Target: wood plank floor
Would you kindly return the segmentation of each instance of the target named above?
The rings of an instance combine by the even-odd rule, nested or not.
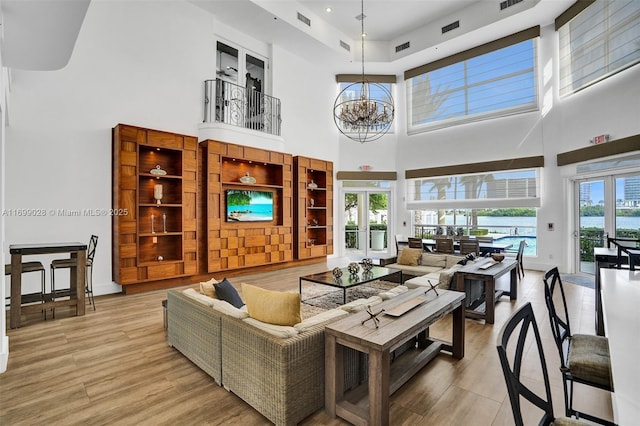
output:
[[[23,327],[7,331],[10,341],[8,370],[0,376],[0,425],[73,424],[173,425],[270,424],[267,420],[236,396],[217,386],[211,378],[166,343],[161,302],[166,296],[166,289],[134,295],[110,295],[96,297],[97,310],[88,307],[85,317],[75,317],[59,308],[55,320],[35,314],[23,318]],[[540,272],[528,271],[519,285],[519,300],[511,302],[505,297],[496,307],[496,324],[486,325],[481,321],[466,319],[466,348],[464,360],[455,360],[446,355],[439,356],[415,376],[391,397],[391,424],[398,425],[513,425],[510,405],[495,347],[495,340],[502,324],[516,308],[527,301],[532,302],[543,338],[552,383],[555,411],[559,416],[563,411],[563,399],[557,354],[550,333]],[[235,285],[245,282],[276,290],[297,290],[299,276],[332,268],[337,261],[328,264],[322,263],[230,279]],[[565,283],[573,331],[593,334],[594,290]],[[580,386],[577,390],[575,405],[592,413],[611,418],[611,401],[608,393]],[[340,419],[330,419],[322,409],[303,421],[304,425],[346,425]],[[431,328],[431,336],[449,339],[451,322],[445,318]],[[540,375],[527,365],[524,373],[535,387],[540,385]],[[537,424],[538,413],[527,409],[528,424]]]

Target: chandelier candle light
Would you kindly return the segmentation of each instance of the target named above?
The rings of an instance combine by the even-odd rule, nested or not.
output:
[[[347,137],[361,143],[375,141],[388,132],[393,121],[395,112],[392,95],[386,87],[380,84],[368,81],[365,76],[364,65],[364,39],[365,35],[364,26],[364,0],[361,0],[361,12],[362,74],[361,81],[350,84],[341,91],[334,104],[334,121],[339,131]],[[381,96],[377,99],[373,96],[377,94]],[[360,93],[356,96],[352,95]]]

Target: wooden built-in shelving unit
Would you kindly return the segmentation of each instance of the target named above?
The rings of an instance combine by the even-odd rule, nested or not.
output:
[[[120,124],[113,128],[113,210],[127,214],[113,216],[113,279],[126,290],[126,286],[152,281],[197,274],[197,225],[196,221],[197,141],[195,137]],[[157,186],[161,187],[161,197],[158,201],[154,196]],[[165,174],[159,175],[151,172],[159,167]]]
[[[333,162],[298,156],[294,158],[294,168],[295,174],[294,179],[296,183],[294,197],[296,201],[296,207],[294,216],[296,245],[294,251],[294,258],[301,259],[326,256],[333,253]]]

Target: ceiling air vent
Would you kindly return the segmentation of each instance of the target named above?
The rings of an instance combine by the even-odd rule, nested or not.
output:
[[[514,5],[519,3],[523,1],[524,0],[507,0],[500,3],[500,10],[503,10]]]
[[[340,41],[340,46],[344,49],[348,51],[350,51],[350,45],[347,43],[341,40]]]
[[[305,24],[310,27],[311,25],[311,20],[307,17],[298,12],[297,13],[297,19]]]
[[[395,49],[396,53],[397,53],[404,50],[409,48],[410,46],[410,42],[408,41],[395,47]]]
[[[457,28],[459,28],[460,24],[459,20],[457,21],[456,21],[443,27],[442,28],[442,34],[446,34],[445,33]]]

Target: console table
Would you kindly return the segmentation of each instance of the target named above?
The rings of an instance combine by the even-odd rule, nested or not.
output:
[[[481,268],[493,260],[489,259],[483,261],[482,259],[472,264],[468,264],[456,272],[456,290],[460,291],[464,291],[464,280],[479,280],[485,283],[485,297],[484,310],[480,309],[474,310],[470,309],[466,310],[466,316],[471,318],[484,319],[486,323],[493,324],[495,320],[495,303],[502,295],[506,295],[510,296],[510,300],[517,300],[517,261],[513,259],[506,258],[502,261],[497,263],[486,269]],[[509,290],[496,289],[496,280],[510,272],[510,286]]]
[[[14,329],[20,327],[21,317],[21,312],[34,312],[59,306],[76,306],[76,315],[80,316],[85,314],[85,289],[86,255],[87,245],[79,242],[64,242],[58,243],[14,244],[9,246],[11,257],[11,294],[10,317],[10,328]],[[76,266],[70,268],[70,283],[71,295],[69,300],[50,300],[40,304],[21,306],[22,266],[22,257],[29,255],[52,254],[56,253],[70,253],[70,257],[76,260]]]
[[[369,314],[363,311],[327,325],[325,329],[325,408],[329,416],[333,418],[337,415],[354,424],[389,425],[389,397],[425,365],[443,350],[450,352],[454,358],[461,359],[464,355],[464,338],[465,330],[464,307],[465,293],[438,289],[438,297],[432,290],[425,293],[424,289],[414,289],[371,308],[375,313],[383,309],[389,311],[418,297],[427,298],[424,302],[400,316],[393,316],[383,313],[378,316],[380,327],[376,328],[372,321],[361,322],[369,318]],[[368,355],[368,382],[345,394],[343,391],[344,365],[342,346],[351,348]],[[452,343],[429,338],[429,327],[450,312],[453,317]],[[406,351],[391,364],[391,353],[418,336],[418,345]]]

